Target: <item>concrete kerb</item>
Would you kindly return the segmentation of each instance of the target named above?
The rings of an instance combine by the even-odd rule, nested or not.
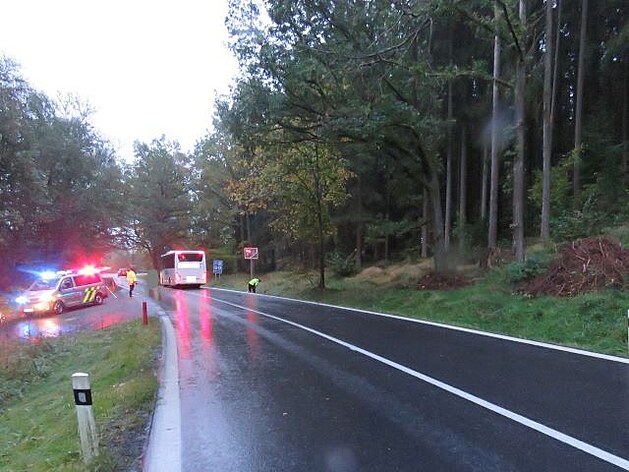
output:
[[[158,304],[148,301],[149,309],[154,313],[158,313],[162,329],[162,356],[159,368],[160,385],[155,402],[155,406],[151,420],[149,436],[143,459],[143,472],[157,472],[166,470],[174,472],[181,472],[181,427],[177,346],[174,328],[168,315]]]

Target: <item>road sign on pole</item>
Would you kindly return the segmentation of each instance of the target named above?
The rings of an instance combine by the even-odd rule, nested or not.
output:
[[[221,275],[223,271],[223,260],[213,260],[213,273],[219,275]]]
[[[258,247],[245,247],[244,250],[244,258],[247,260],[258,259]]]

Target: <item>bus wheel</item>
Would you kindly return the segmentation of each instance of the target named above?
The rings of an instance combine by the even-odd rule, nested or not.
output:
[[[97,305],[99,305],[103,303],[103,298],[101,294],[99,293],[98,293],[95,295],[94,302]]]
[[[60,301],[56,301],[54,305],[53,306],[53,312],[58,315],[62,314],[64,312],[65,308],[64,304]]]

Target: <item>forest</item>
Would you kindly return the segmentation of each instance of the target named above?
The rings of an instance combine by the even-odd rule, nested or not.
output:
[[[516,261],[525,261],[530,243],[561,244],[629,222],[629,6],[626,1],[437,0],[425,1],[277,0],[231,1],[226,23],[241,70],[229,93],[216,101],[212,132],[200,137],[193,152],[183,153],[178,143],[161,136],[149,143],[135,142],[133,161],[123,162],[89,122],[89,107],[70,97],[55,101],[35,90],[22,78],[16,58],[0,58],[0,250],[6,262],[0,268],[0,286],[10,286],[20,268],[46,261],[65,263],[118,249],[142,250],[156,266],[160,254],[174,247],[199,247],[241,264],[243,246],[260,247],[259,271],[296,266],[317,270],[319,288],[325,288],[326,269],[348,276],[369,265],[432,257],[436,272],[452,270],[460,262],[487,264],[498,254],[507,253]]]

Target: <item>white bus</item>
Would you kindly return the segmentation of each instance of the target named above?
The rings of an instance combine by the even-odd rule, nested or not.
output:
[[[207,282],[206,256],[204,251],[186,250],[174,250],[161,255],[160,280],[160,285],[167,286],[181,287],[185,286],[198,288]]]

